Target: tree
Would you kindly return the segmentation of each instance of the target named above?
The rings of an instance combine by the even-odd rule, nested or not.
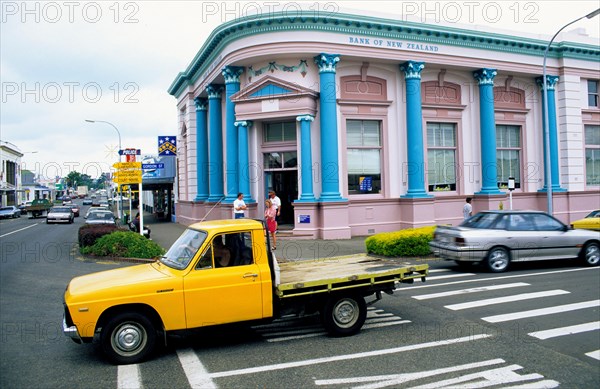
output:
[[[80,184],[81,184],[81,173],[75,171],[71,171],[65,178],[65,182],[68,188],[69,187],[75,187]]]

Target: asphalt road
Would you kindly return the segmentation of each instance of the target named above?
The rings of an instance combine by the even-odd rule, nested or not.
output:
[[[318,387],[333,388],[466,387],[600,387],[600,268],[583,268],[574,263],[561,261],[520,265],[503,274],[489,274],[478,268],[459,269],[451,262],[431,261],[432,272],[427,282],[401,286],[396,292],[371,306],[366,324],[360,334],[347,338],[333,338],[325,335],[316,318],[286,319],[263,326],[231,326],[199,330],[186,336],[170,336],[168,345],[149,361],[138,365],[116,366],[109,364],[93,345],[77,345],[62,335],[62,296],[69,280],[74,276],[131,264],[86,261],[77,254],[77,228],[84,223],[82,216],[72,225],[46,225],[44,219],[0,220],[0,387],[5,388],[114,388],[118,387],[171,388],[295,388]]]

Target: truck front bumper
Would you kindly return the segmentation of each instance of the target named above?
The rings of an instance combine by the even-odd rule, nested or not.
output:
[[[78,333],[77,327],[74,325],[68,326],[67,321],[66,315],[63,315],[63,334],[68,337],[72,339],[75,343],[81,344],[82,340]]]

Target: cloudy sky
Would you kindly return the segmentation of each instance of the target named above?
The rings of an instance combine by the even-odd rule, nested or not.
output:
[[[597,1],[344,1],[302,2],[264,1],[99,1],[91,2],[69,1],[7,1],[1,0],[0,75],[2,89],[0,117],[0,140],[15,143],[24,154],[22,167],[50,177],[67,175],[72,169],[97,177],[101,170],[106,171],[117,159],[119,140],[117,132],[109,123],[85,123],[86,119],[106,121],[116,126],[121,136],[122,148],[140,148],[143,154],[156,154],[158,135],[175,135],[177,131],[177,112],[174,98],[166,92],[177,73],[186,68],[212,30],[220,24],[240,16],[256,14],[258,8],[280,10],[301,8],[312,12],[361,11],[368,5],[368,9],[389,18],[443,23],[460,27],[475,25],[537,35],[542,39],[548,39],[563,25],[596,9]],[[580,21],[571,28],[584,27],[591,36],[600,37],[600,16],[591,21]]]

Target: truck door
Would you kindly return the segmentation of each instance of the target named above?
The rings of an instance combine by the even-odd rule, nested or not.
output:
[[[192,271],[184,278],[185,304],[187,327],[191,328],[250,320],[263,318],[262,287],[262,278],[252,250],[252,235],[249,231],[226,234],[216,235],[211,242]]]

